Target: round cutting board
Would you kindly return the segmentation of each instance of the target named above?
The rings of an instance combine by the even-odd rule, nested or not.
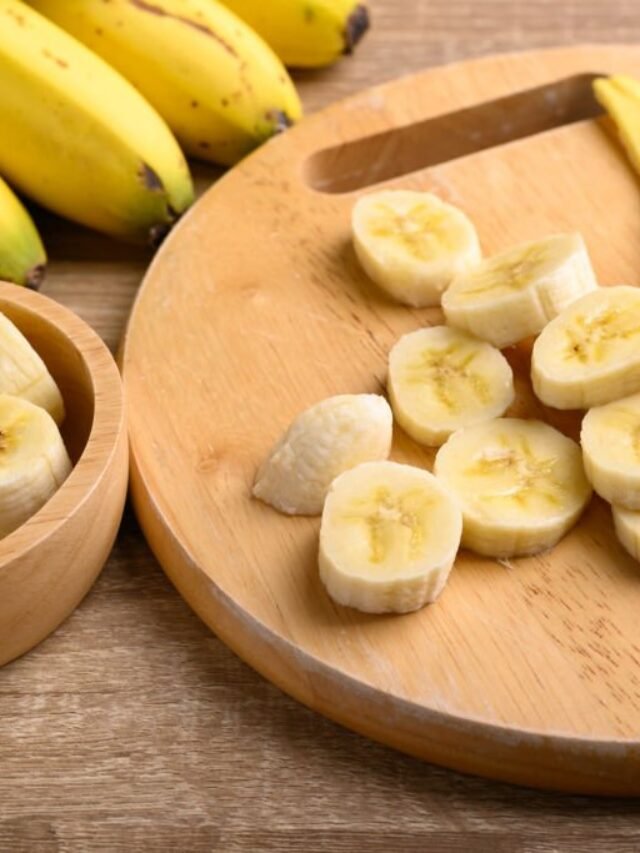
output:
[[[640,76],[640,48],[582,47],[484,59],[425,72],[370,90],[314,116],[262,148],[216,184],[174,230],[150,268],[132,313],[122,356],[130,422],[133,500],[144,531],[163,568],[192,607],[233,650],[270,680],[307,705],[372,738],[449,767],[524,784],[590,793],[640,794],[640,568],[617,544],[608,507],[595,498],[580,523],[551,553],[500,563],[461,550],[447,587],[438,603],[406,616],[370,616],[333,604],[317,574],[318,518],[287,518],[249,497],[255,469],[296,414],[325,396],[351,392],[384,392],[387,352],[401,333],[442,320],[438,310],[411,310],[386,299],[359,270],[350,242],[350,212],[355,199],[374,185],[428,189],[464,209],[476,223],[486,254],[551,232],[578,230],[584,235],[601,283],[640,283],[640,187],[591,96],[591,79],[596,73],[622,71]],[[580,414],[547,411],[533,398],[528,377],[530,347],[522,345],[507,351],[517,377],[517,399],[510,414],[544,418],[576,438]],[[396,430],[392,458],[430,467],[433,455]]]

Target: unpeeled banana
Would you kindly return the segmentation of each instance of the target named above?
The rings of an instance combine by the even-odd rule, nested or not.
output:
[[[50,415],[42,408],[22,399],[6,394],[0,394],[0,536],[5,536],[12,532],[40,509],[66,479],[71,470],[71,463],[58,429]]]
[[[640,173],[640,81],[626,75],[614,75],[607,78],[598,78],[593,83],[594,94],[599,103],[604,107],[616,126],[620,139],[635,170]]]
[[[0,171],[16,188],[63,216],[114,235],[142,241],[157,241],[194,199],[188,167],[176,141],[160,116],[126,80],[87,48],[19,0],[0,0]]]
[[[116,68],[143,94],[169,124],[186,152],[196,157],[226,165],[234,163],[262,142],[300,117],[301,105],[293,84],[281,62],[265,42],[239,18],[215,0],[84,0],[30,0],[31,5],[71,33]]]
[[[520,245],[487,259],[457,276],[443,295],[442,306],[448,323],[459,327],[501,348],[514,344],[541,331],[548,322],[579,297],[597,288],[597,283],[584,242],[579,233],[555,235]]]
[[[340,475],[332,484],[326,499],[322,516],[319,546],[319,562],[320,576],[330,596],[338,603],[371,613],[392,612],[403,613],[415,610],[436,599],[445,585],[459,546],[462,526],[461,511],[443,484],[425,470],[388,461],[364,463]]]
[[[43,280],[46,263],[46,254],[41,239],[31,218],[24,207],[5,182],[0,177],[0,279],[6,280],[36,289]]]
[[[356,0],[261,0],[224,0],[224,4],[231,9],[262,36],[286,65],[300,67],[317,67],[327,65],[337,60],[341,55],[351,53],[369,26],[369,13],[367,7]]]

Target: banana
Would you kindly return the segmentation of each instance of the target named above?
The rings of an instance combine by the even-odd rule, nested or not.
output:
[[[601,288],[580,298],[547,325],[535,342],[532,353],[531,373],[534,391],[542,402],[558,409],[584,409],[604,404],[640,391],[640,290],[630,286],[618,286]]]
[[[253,488],[253,495],[284,513],[291,514],[316,515],[321,513],[325,497],[331,483],[342,472],[362,462],[387,458],[390,451],[393,419],[391,409],[383,397],[372,394],[340,395],[328,398],[308,408],[295,419],[258,470]]]
[[[262,0],[224,0],[224,4],[245,21],[262,36],[286,65],[297,67],[320,67],[333,63],[343,55],[351,53],[370,25],[368,8],[355,0],[271,0],[267,3]]]
[[[470,332],[500,348],[514,344],[541,331],[548,322],[579,297],[597,288],[597,283],[584,242],[579,233],[556,235],[519,245],[486,260],[455,278],[442,298],[442,306],[448,323]]]
[[[513,374],[510,366],[500,351],[462,331],[444,326],[437,326],[405,334],[393,347],[389,356],[388,386],[389,396],[396,420],[409,435],[420,443],[438,447],[455,431],[463,427],[502,415],[514,400]]]
[[[590,498],[591,488],[585,476],[580,449],[577,444],[553,428],[539,421],[502,418],[456,431],[437,453],[434,470],[436,475],[455,496],[462,508],[463,520],[462,544],[480,554],[500,558],[534,554],[554,546],[576,522]]]
[[[619,506],[613,505],[612,510],[615,531],[618,539],[625,549],[635,560],[640,561],[640,512],[633,511]]]
[[[594,94],[599,103],[604,107],[616,126],[620,140],[636,172],[640,173],[640,81],[625,75],[615,75],[608,78],[598,78],[593,83]]]
[[[340,604],[373,613],[414,611],[438,597],[446,583],[460,543],[462,520],[459,508],[444,486],[425,470],[388,461],[363,463],[342,474],[332,484],[323,509],[319,546],[319,564],[320,576],[330,596]]]
[[[37,289],[44,278],[46,263],[46,254],[41,239],[31,218],[24,207],[5,182],[0,177],[0,279]]]
[[[284,67],[266,43],[233,13],[214,0],[80,0],[30,0],[32,5],[75,36],[120,71],[149,101],[165,119],[188,154],[225,165],[232,165],[262,142],[300,117],[301,107],[295,88]]]
[[[598,494],[610,503],[617,504],[629,509],[640,510],[640,394],[636,394],[590,410],[583,419],[580,438],[586,474]]]
[[[63,482],[71,471],[71,463],[56,424],[44,409],[25,400],[5,394],[0,394],[0,536],[5,536],[13,531],[39,510]]]
[[[462,211],[429,193],[399,190],[387,190],[364,195],[355,204],[352,213],[352,227],[355,252],[364,270],[372,280],[398,301],[415,307],[439,305],[442,293],[454,277],[480,260],[481,250],[474,226]]]
[[[44,408],[58,425],[63,422],[65,412],[63,399],[60,391],[42,359],[21,332],[5,315],[0,313],[0,394],[20,397],[37,406]]]
[[[3,122],[0,137],[0,172],[17,188],[55,212],[106,233],[131,239],[157,241],[193,199],[193,189],[185,159],[167,126],[143,97],[112,68],[66,33],[18,0],[0,0],[0,113]]]

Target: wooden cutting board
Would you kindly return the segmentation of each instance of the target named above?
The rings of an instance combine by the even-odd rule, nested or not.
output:
[[[476,223],[486,254],[554,231],[581,230],[602,284],[640,283],[640,186],[590,93],[593,74],[624,71],[640,76],[640,48],[580,47],[484,59],[425,72],[363,93],[314,116],[267,145],[218,182],[175,229],[150,267],[132,314],[122,354],[130,421],[133,499],[142,527],[157,557],[185,599],[234,651],[273,682],[307,705],[368,736],[449,767],[524,784],[600,794],[640,794],[640,568],[616,542],[608,506],[595,498],[578,527],[551,553],[503,564],[461,551],[446,590],[437,604],[407,616],[369,616],[332,604],[319,581],[316,562],[319,518],[286,518],[249,497],[256,467],[296,413],[332,394],[384,390],[387,351],[403,332],[442,320],[438,310],[411,310],[389,301],[362,274],[351,249],[349,225],[352,202],[372,184],[427,189],[462,207]],[[581,416],[546,410],[531,396],[527,348],[520,346],[507,353],[517,375],[517,399],[510,414],[543,417],[575,438]],[[396,429],[392,458],[430,467],[433,456]]]

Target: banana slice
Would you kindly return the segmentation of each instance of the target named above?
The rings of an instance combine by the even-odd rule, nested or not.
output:
[[[481,554],[502,558],[533,554],[551,547],[574,525],[590,498],[591,488],[585,476],[580,449],[577,444],[553,428],[539,421],[503,418],[466,428],[454,434],[437,453],[434,472],[456,497],[462,508],[464,522],[462,544]]]
[[[455,431],[462,427],[501,416],[514,400],[513,376],[510,366],[498,349],[459,330],[444,326],[438,326],[412,332],[403,336],[391,350],[389,358],[388,389],[393,411],[397,420],[406,432],[418,442],[432,446],[439,446]]]
[[[399,190],[388,190],[366,195],[359,199],[353,208],[352,221],[354,247],[359,261],[370,278],[398,301],[413,306],[431,306],[439,304],[442,293],[456,275],[479,261],[481,254],[479,242],[474,226],[462,211],[429,193]]]
[[[321,513],[326,493],[335,477],[350,468],[363,462],[387,458],[391,449],[393,416],[389,405],[382,396],[372,394],[340,395],[328,398],[307,409],[295,419],[257,472],[252,494],[285,514],[317,515]]]
[[[445,585],[460,543],[462,520],[459,508],[444,486],[425,470],[392,462],[385,461],[362,464],[341,475],[333,482],[325,503],[320,530],[319,557],[320,576],[330,596],[338,603],[372,613],[413,611],[436,599]]]
[[[40,509],[64,481],[71,470],[71,463],[58,429],[51,416],[42,408],[20,398],[0,393],[0,536],[5,536],[17,528]]]
[[[485,260],[477,266],[455,278],[443,296],[442,305],[448,323],[468,331],[500,348],[506,347],[540,332],[548,322],[579,297],[597,288],[597,283],[584,242],[579,233],[556,235],[514,247],[503,253]]]
[[[585,471],[596,492],[607,501],[634,510],[640,510],[640,393],[590,410],[582,420],[581,441]]]
[[[534,344],[532,355],[532,380],[535,393],[543,403],[558,409],[584,409],[604,404],[640,391],[640,289],[622,285],[599,289],[582,297],[546,326]]]
[[[615,530],[618,539],[628,553],[635,559],[640,561],[640,512],[613,505],[612,512]]]
[[[59,389],[42,360],[25,337],[5,315],[0,314],[0,393],[18,396],[46,409],[59,425],[64,418],[64,403]]]

